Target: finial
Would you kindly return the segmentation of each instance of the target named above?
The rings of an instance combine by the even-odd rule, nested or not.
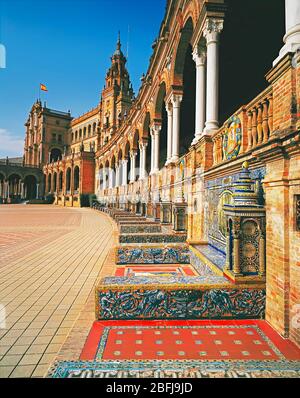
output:
[[[242,164],[242,169],[247,169],[245,170],[249,169],[249,163],[250,162],[246,161]]]
[[[120,50],[121,46],[120,29],[118,32],[118,34],[117,49]]]

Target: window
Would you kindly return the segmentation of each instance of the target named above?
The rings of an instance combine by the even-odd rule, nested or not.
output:
[[[295,208],[296,220],[296,230],[299,231],[300,231],[300,195],[295,195],[295,202],[296,210]]]
[[[54,132],[52,135],[52,141],[55,142],[56,140],[56,135]]]
[[[62,135],[58,135],[58,142],[61,143],[62,143]]]

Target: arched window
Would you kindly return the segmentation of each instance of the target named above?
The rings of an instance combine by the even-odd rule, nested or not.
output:
[[[89,125],[88,128],[88,136],[92,135],[91,134],[91,125]]]

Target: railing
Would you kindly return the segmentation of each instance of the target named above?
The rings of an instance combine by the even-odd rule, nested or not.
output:
[[[270,86],[247,105],[241,108],[233,115],[241,121],[241,128],[240,137],[237,135],[232,138],[239,147],[235,155],[236,156],[252,150],[258,146],[268,142],[273,130],[273,96],[272,87]],[[227,139],[229,139],[229,121],[233,118],[229,118],[219,130],[212,136],[213,146],[213,166],[218,165],[224,161],[234,158],[226,156],[224,150],[224,143],[225,135],[227,135]]]
[[[260,144],[268,142],[270,136],[273,131],[273,94],[270,88],[254,100],[246,107],[248,119],[248,144],[247,151],[255,147]]]

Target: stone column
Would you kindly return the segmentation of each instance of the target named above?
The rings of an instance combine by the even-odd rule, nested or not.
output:
[[[106,170],[107,169],[103,168],[103,189],[104,191],[107,187],[106,180]]]
[[[167,158],[166,165],[167,165],[171,162],[172,156],[172,149],[173,129],[173,112],[172,103],[170,102],[166,105],[166,109],[168,117],[168,121],[167,140]]]
[[[292,53],[296,52],[299,47],[300,49],[300,4],[299,0],[285,0],[285,10],[286,28],[286,32],[283,40],[285,44],[281,50],[278,58],[274,61],[273,66],[275,66],[287,53],[292,52]]]
[[[123,170],[122,174],[123,182],[122,180],[122,185],[125,186],[127,185],[128,177],[127,169],[128,159],[124,159],[122,162]]]
[[[233,272],[236,276],[241,274],[240,261],[240,232],[239,221],[234,221],[233,226]]]
[[[265,236],[262,234],[261,234],[259,242],[259,274],[260,276],[264,276],[266,273],[265,254],[266,247],[265,240]]]
[[[205,28],[204,33],[207,43],[207,72],[206,105],[206,115],[205,132],[208,133],[213,130],[217,130],[219,127],[218,117],[219,109],[219,36],[223,28],[223,20],[210,18],[206,20],[206,24]]]
[[[39,183],[37,183],[36,186],[36,199],[39,199]]]
[[[113,169],[109,168],[108,175],[109,176],[108,179],[108,184],[110,190],[112,187],[112,170]]]
[[[24,182],[21,182],[21,199],[24,199]]]
[[[154,171],[155,155],[155,139],[154,130],[152,127],[150,131],[151,139],[151,168],[150,175],[152,175]]]
[[[172,129],[173,127],[172,136],[172,156],[171,161],[175,163],[176,162],[178,161],[179,157],[179,151],[180,129],[180,106],[182,99],[182,95],[175,94],[172,96],[173,112],[173,122]]]
[[[196,66],[196,108],[195,133],[195,137],[191,145],[195,145],[198,141],[203,133],[205,125],[205,113],[206,109],[205,106],[206,84],[205,78],[206,72],[205,73],[206,56],[206,52],[204,48],[197,46],[193,53],[193,58],[195,62]]]
[[[146,174],[146,149],[148,144],[147,142],[143,142],[141,143],[140,144],[140,180],[142,180],[145,178]]]
[[[130,182],[135,182],[136,178],[136,160],[137,152],[133,150],[130,154],[131,165],[130,178]]]
[[[155,174],[159,172],[159,165],[160,147],[160,135],[161,127],[160,125],[156,125],[153,127],[154,145],[154,157],[153,168],[152,172]]]
[[[116,164],[116,187],[119,187],[120,185],[120,164]]]

